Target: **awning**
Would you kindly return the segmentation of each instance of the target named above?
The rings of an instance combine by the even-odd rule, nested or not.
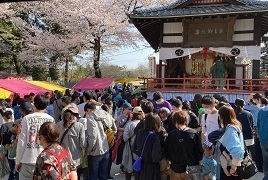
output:
[[[54,91],[57,90],[63,93],[64,94],[66,89],[68,88],[66,88],[61,86],[53,83],[51,83],[44,81],[26,81],[26,82],[37,86],[48,90],[50,91]]]
[[[31,93],[31,92],[36,94],[44,94],[48,91],[46,89],[33,85],[22,80],[10,80],[0,79],[0,88],[6,89],[6,90],[20,94],[21,98],[22,97]]]
[[[10,97],[12,94],[13,93],[5,89],[1,88],[0,89],[0,99],[3,99],[10,98]]]
[[[114,84],[114,78],[83,78],[76,84],[73,87],[74,90],[78,90],[80,89],[84,91],[87,90],[102,90],[106,88],[108,88]]]

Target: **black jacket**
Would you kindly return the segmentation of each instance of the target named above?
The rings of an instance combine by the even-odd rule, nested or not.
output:
[[[141,129],[138,133],[135,140],[133,148],[135,155],[136,153],[139,157],[140,156],[144,145],[145,144],[145,146],[144,152],[142,157],[143,159],[143,166],[141,171],[139,177],[140,180],[160,180],[161,178],[159,162],[162,158],[162,152],[160,142],[159,135],[155,133],[151,134],[148,139],[146,145],[145,140],[149,132],[147,129]]]
[[[167,157],[171,162],[172,163],[181,166],[194,165],[198,165],[200,160],[202,160],[203,152],[201,141],[198,135],[196,130],[189,128],[188,130],[184,131],[178,129],[174,129],[174,130],[170,132],[166,140],[165,146],[165,150]]]
[[[252,139],[254,138],[253,131],[253,117],[251,113],[247,111],[243,110],[238,114],[237,115],[237,120],[242,124],[242,128],[243,136],[244,140]]]

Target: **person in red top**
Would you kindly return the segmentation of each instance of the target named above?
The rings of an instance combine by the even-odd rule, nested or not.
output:
[[[131,105],[133,108],[137,106],[138,106],[138,104],[139,94],[135,94],[133,99],[131,101]]]
[[[33,176],[33,180],[49,179],[58,180],[75,180],[77,179],[77,175],[75,165],[71,164],[71,162],[69,154],[67,150],[62,147],[57,143],[59,140],[60,130],[58,126],[54,123],[50,122],[46,122],[41,125],[40,129],[39,134],[40,145],[44,147],[44,149],[38,157],[36,162],[35,169]]]

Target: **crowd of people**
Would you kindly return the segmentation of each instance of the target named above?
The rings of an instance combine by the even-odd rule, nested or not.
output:
[[[65,95],[58,91],[41,95],[29,94],[22,98],[17,94],[11,99],[0,100],[0,137],[1,141],[0,150],[0,179],[7,180],[54,179],[105,180],[114,178],[110,173],[112,163],[119,165],[121,170],[125,175],[125,180],[130,180],[133,176],[138,180],[152,179],[157,180],[184,180],[189,179],[198,180],[202,179],[209,180],[242,179],[237,170],[244,158],[245,152],[249,152],[256,163],[258,170],[264,173],[264,179],[268,179],[268,102],[264,95],[258,94],[250,95],[247,101],[240,99],[236,99],[234,104],[230,104],[226,98],[218,94],[202,96],[197,93],[192,101],[184,100],[179,96],[170,100],[165,100],[161,92],[155,92],[152,99],[147,99],[147,94],[143,92],[132,95],[127,89],[106,89],[101,92],[97,90],[93,91],[75,91],[67,90]],[[216,142],[221,142],[218,158],[215,153]],[[215,137],[216,131],[222,135]],[[143,162],[137,165],[139,161]]]

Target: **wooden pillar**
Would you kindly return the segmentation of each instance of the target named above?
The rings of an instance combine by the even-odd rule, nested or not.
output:
[[[252,63],[252,79],[260,79],[260,60],[253,60]]]
[[[260,60],[253,60],[252,63],[252,79],[260,79]],[[259,86],[260,84],[260,82],[255,80],[252,80],[252,84],[253,86],[252,90],[256,91],[257,89],[257,91],[261,90]]]
[[[159,78],[162,78],[162,65],[163,61],[161,60],[159,60],[159,64],[158,69],[159,67],[158,72],[159,72],[158,77]],[[158,83],[162,84],[159,86],[162,88],[164,88],[164,81],[161,79],[159,79],[158,82]]]
[[[158,69],[159,67],[158,71],[159,73],[158,74],[158,78],[162,78],[162,65],[163,61],[161,60],[159,60],[159,64]]]

